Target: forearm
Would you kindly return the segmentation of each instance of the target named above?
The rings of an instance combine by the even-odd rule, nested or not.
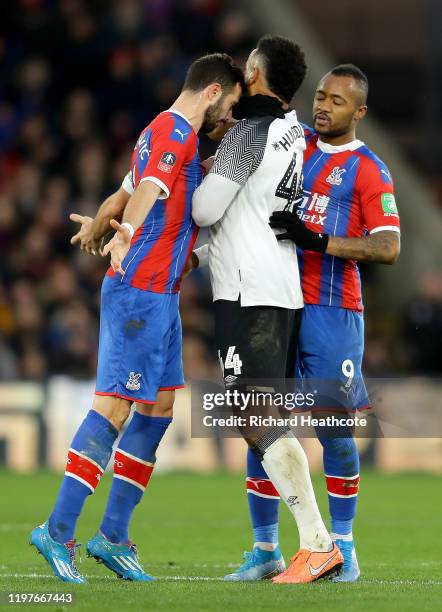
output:
[[[150,181],[146,181],[141,183],[130,198],[124,210],[123,217],[123,222],[121,225],[116,219],[112,219],[110,223],[112,229],[116,230],[114,236],[102,249],[102,255],[111,254],[111,265],[114,271],[124,275],[125,271],[122,266],[123,262],[129,251],[134,234],[144,221],[161,193],[161,188]]]
[[[399,256],[400,250],[400,233],[391,231],[381,231],[361,238],[353,238],[330,236],[329,237],[326,253],[335,256],[345,259],[352,259],[363,262],[371,262],[387,264],[391,265],[395,263]]]
[[[150,211],[163,190],[151,181],[143,181],[138,187],[134,193],[130,198],[124,210],[122,222],[125,223],[129,223],[135,231],[142,225]]]
[[[207,227],[212,225],[221,219],[240,189],[240,185],[221,176],[211,173],[209,173],[193,195],[192,204],[192,215],[195,222],[199,227]]]
[[[121,188],[116,192],[114,193],[105,200],[100,207],[92,223],[91,229],[94,239],[98,241],[105,236],[108,232],[112,230],[110,223],[111,219],[121,220],[124,209],[130,197],[128,193]]]

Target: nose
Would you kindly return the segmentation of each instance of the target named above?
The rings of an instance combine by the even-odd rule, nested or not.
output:
[[[330,102],[326,99],[318,101],[317,101],[315,105],[315,112],[321,113],[320,112],[326,113],[330,113],[331,109],[331,107]]]

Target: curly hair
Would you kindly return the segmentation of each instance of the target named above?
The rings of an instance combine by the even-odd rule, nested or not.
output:
[[[279,36],[272,36],[268,35],[263,37],[258,41],[257,50],[257,54],[262,60],[266,78],[268,85],[272,92],[288,104],[303,82],[306,74],[307,68],[305,61],[304,54],[298,45],[286,38]]]

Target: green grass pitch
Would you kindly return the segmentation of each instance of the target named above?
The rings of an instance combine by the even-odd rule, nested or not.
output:
[[[440,477],[427,475],[382,475],[370,472],[362,475],[359,511],[355,531],[358,554],[363,576],[358,584],[333,584],[325,581],[306,585],[276,585],[266,582],[247,584],[224,583],[219,579],[239,563],[243,551],[249,549],[251,539],[242,477],[225,474],[199,476],[186,473],[154,476],[147,494],[136,510],[131,533],[146,569],[159,578],[155,583],[139,584],[123,582],[84,554],[79,567],[89,580],[88,585],[66,585],[53,578],[45,562],[28,543],[30,529],[47,518],[60,482],[60,476],[42,472],[27,477],[0,471],[0,578],[2,591],[70,591],[75,593],[75,603],[63,609],[88,610],[228,610],[234,612],[244,610],[281,610],[412,611],[442,610],[442,487]],[[84,544],[99,525],[111,479],[107,475],[93,497],[89,498],[79,523],[78,540]],[[285,508],[281,508],[281,545],[287,561],[297,549],[297,535],[292,519]],[[315,486],[321,509],[326,517],[326,498],[322,478],[316,477]],[[51,610],[62,609],[59,605],[50,605]],[[49,607],[41,604],[33,608]]]

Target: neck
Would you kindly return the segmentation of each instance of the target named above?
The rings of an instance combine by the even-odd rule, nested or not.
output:
[[[174,110],[183,114],[189,121],[196,133],[198,133],[202,126],[205,112],[202,105],[202,92],[197,92],[183,91],[172,105],[171,104],[170,110]]]
[[[319,139],[320,141],[333,146],[338,146],[350,143],[356,139],[356,134],[354,129],[346,133],[336,136],[330,136],[319,134]]]
[[[250,96],[258,95],[262,95],[272,97],[278,100],[284,104],[284,103],[278,96],[267,87],[259,82],[249,85],[247,89]]]

